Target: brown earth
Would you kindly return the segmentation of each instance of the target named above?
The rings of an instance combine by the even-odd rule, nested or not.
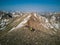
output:
[[[60,37],[56,35],[52,35],[54,36],[44,33],[46,32],[43,32],[39,30],[37,30],[31,31],[30,28],[24,27],[21,28],[16,30],[14,30],[11,32],[6,34],[4,37],[0,38],[0,45],[60,45]]]

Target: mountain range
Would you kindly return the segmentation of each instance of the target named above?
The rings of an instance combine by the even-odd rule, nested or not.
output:
[[[52,15],[41,15],[37,13],[32,12],[32,13],[26,13],[18,16],[16,17],[13,17],[11,14],[12,17],[6,19],[3,19],[3,20],[9,20],[7,21],[9,23],[5,25],[6,26],[3,30],[0,31],[1,33],[0,33],[0,45],[59,45],[60,44],[59,42],[60,42],[60,14],[52,14]],[[15,15],[16,16],[16,15]],[[2,19],[1,20],[2,20]]]

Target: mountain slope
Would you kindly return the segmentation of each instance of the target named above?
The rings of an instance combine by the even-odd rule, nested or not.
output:
[[[51,35],[55,34],[56,30],[57,31],[49,22],[48,19],[45,19],[47,18],[34,14],[36,13],[32,13],[28,15],[24,18],[22,18],[22,21],[21,20],[21,19],[19,19],[15,20],[17,24],[18,20],[20,20],[21,22],[19,22],[19,24],[15,27],[14,28],[16,29],[20,28],[24,26],[30,27],[35,29],[38,30],[45,32],[48,34],[52,34]],[[12,24],[17,25],[15,23]],[[25,15],[24,14],[24,16],[25,16]],[[15,29],[13,29],[13,30],[14,30]]]
[[[59,44],[60,40],[60,35],[57,34],[57,31],[59,30],[57,30],[50,24],[48,19],[42,16],[40,16],[35,13],[30,13],[26,15],[22,15],[21,17],[17,18],[10,24],[12,27],[8,32],[7,30],[7,33],[0,38],[0,44],[3,45],[59,45],[60,43]],[[60,34],[60,33],[59,32],[59,34]]]

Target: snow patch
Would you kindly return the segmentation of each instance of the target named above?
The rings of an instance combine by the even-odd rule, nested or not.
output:
[[[48,22],[48,20],[47,18],[45,22]]]
[[[31,15],[27,16],[16,28],[20,28],[20,27],[24,26],[24,25],[29,19],[29,18]]]
[[[49,29],[47,26],[41,23],[44,28],[45,26],[45,28]]]
[[[36,12],[35,14],[34,12],[34,16],[37,18]]]
[[[14,26],[8,33],[14,30],[15,28]]]
[[[19,24],[17,26],[12,28],[8,33],[14,30],[15,29],[21,28],[23,25],[24,27],[24,25],[28,20],[31,15],[28,16]]]

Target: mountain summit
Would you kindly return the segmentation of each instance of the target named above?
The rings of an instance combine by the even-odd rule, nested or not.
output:
[[[39,30],[51,35],[55,34],[57,30],[49,23],[49,20],[46,18],[40,15],[37,15],[36,13],[31,13],[27,15],[24,15],[20,17],[22,18],[22,21],[20,21],[20,23],[16,27],[14,27],[9,32],[13,30],[21,28],[21,27],[31,27],[32,29]],[[18,20],[19,20],[18,18],[16,21],[19,22]],[[21,20],[21,19],[20,19]],[[14,25],[15,25],[15,24]]]

